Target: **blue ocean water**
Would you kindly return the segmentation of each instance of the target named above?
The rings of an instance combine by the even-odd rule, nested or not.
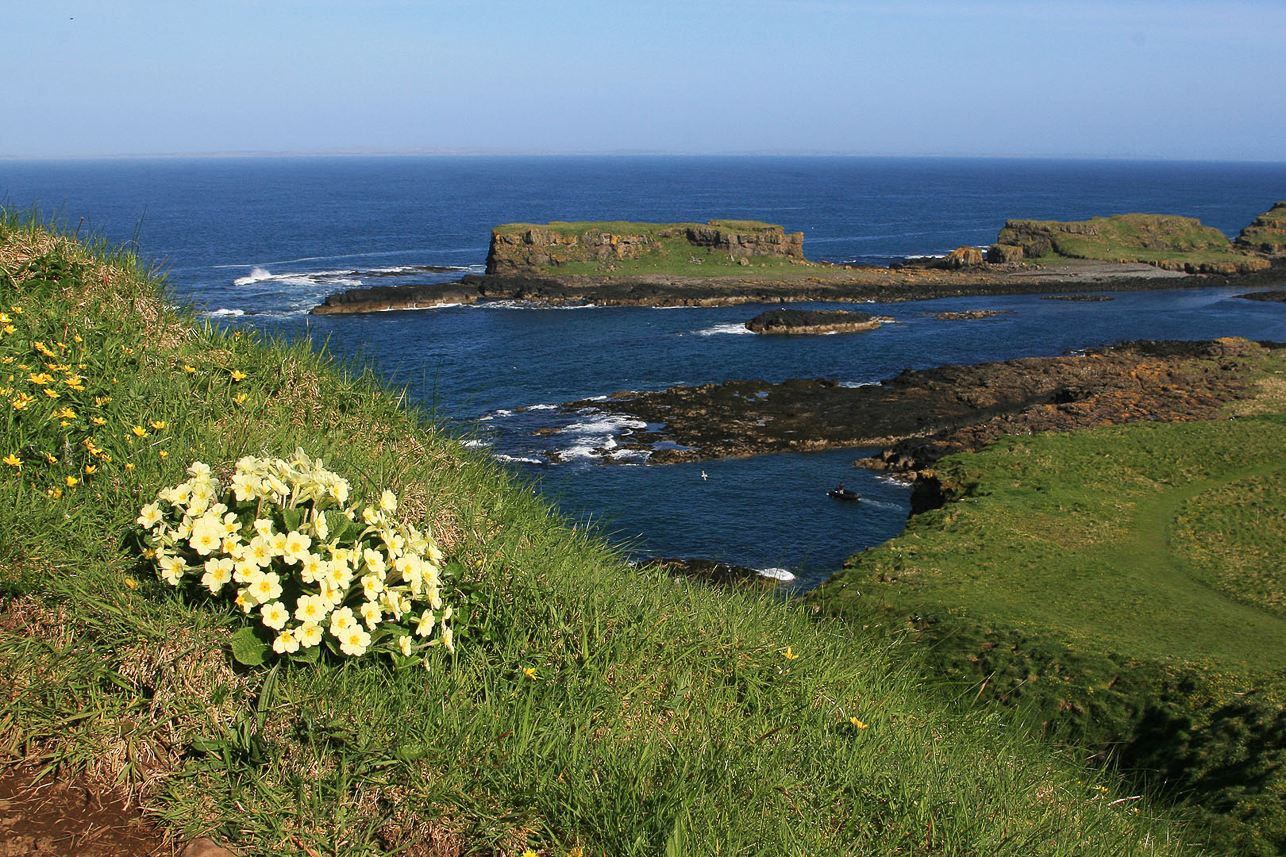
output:
[[[499,223],[562,220],[704,221],[715,218],[766,220],[803,233],[810,259],[878,264],[992,242],[1007,218],[1070,219],[1137,211],[1195,216],[1231,236],[1286,193],[1286,164],[855,158],[568,157],[386,157],[0,162],[0,197],[10,207],[35,207],[69,225],[137,248],[170,276],[174,295],[222,322],[326,341],[333,352],[366,360],[470,439],[534,479],[573,519],[591,521],[638,555],[697,556],[796,572],[801,586],[814,584],[848,555],[900,532],[907,510],[907,488],[850,466],[861,451],[769,456],[694,465],[644,466],[635,455],[613,454],[613,438],[640,427],[607,409],[563,415],[548,406],[625,390],[748,378],[831,377],[850,384],[874,383],[906,368],[1052,354],[1129,339],[1239,336],[1286,341],[1286,317],[1280,305],[1234,300],[1235,290],[1208,289],[1122,294],[1102,303],[1045,302],[1034,296],[957,299],[859,307],[897,320],[874,332],[841,336],[769,338],[745,334],[740,324],[763,308],[540,308],[499,304],[346,317],[308,317],[305,311],[327,294],[352,286],[443,281],[483,267],[490,227]],[[938,321],[935,312],[970,308],[1007,309],[1012,313],[969,323]],[[831,502],[823,492],[841,480],[869,499],[853,506]]]

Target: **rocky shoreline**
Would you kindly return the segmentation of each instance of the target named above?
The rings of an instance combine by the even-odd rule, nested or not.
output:
[[[912,476],[949,453],[975,450],[1000,437],[1139,421],[1179,421],[1216,418],[1228,402],[1252,396],[1256,357],[1286,345],[1235,339],[1210,341],[1140,341],[1058,357],[1021,359],[907,371],[879,384],[850,388],[828,379],[792,379],[780,383],[740,380],[648,392],[619,392],[603,400],[576,401],[562,406],[569,412],[589,407],[624,414],[662,428],[631,434],[618,445],[649,451],[652,464],[840,448],[874,448],[880,451],[859,465]]]
[[[350,289],[327,297],[311,314],[351,314],[494,301],[516,301],[558,306],[723,306],[804,302],[901,302],[970,296],[1058,293],[1071,300],[1073,295],[1180,288],[1239,286],[1253,289],[1286,285],[1286,267],[1253,273],[1224,275],[1192,274],[1168,271],[1142,263],[1120,263],[1089,260],[1066,260],[1047,265],[989,265],[976,269],[947,270],[923,265],[905,265],[897,268],[836,266],[813,263],[770,274],[706,277],[664,275],[626,276],[597,276],[467,275],[452,283]]]

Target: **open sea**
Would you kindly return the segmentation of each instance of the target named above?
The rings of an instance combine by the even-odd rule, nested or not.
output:
[[[988,246],[1008,218],[1075,220],[1129,211],[1194,216],[1232,236],[1286,194],[1286,164],[808,157],[390,156],[385,157],[146,159],[86,161],[0,161],[0,200],[12,208],[36,208],[74,229],[130,244],[170,276],[173,295],[220,323],[325,341],[332,353],[368,362],[475,445],[534,481],[573,521],[590,522],[636,556],[702,557],[791,573],[800,588],[814,586],[851,554],[900,533],[908,510],[909,489],[851,464],[862,450],[764,456],[687,465],[647,466],[637,454],[611,454],[616,439],[643,426],[603,408],[563,415],[553,405],[617,392],[746,378],[828,377],[849,384],[872,384],[910,367],[1048,355],[1139,338],[1203,339],[1226,335],[1286,341],[1286,305],[1232,299],[1240,291],[1214,288],[1114,294],[1111,302],[1042,301],[1038,296],[981,297],[857,307],[898,321],[868,333],[814,337],[758,337],[740,326],[764,308],[544,308],[504,303],[342,317],[305,314],[326,295],[349,287],[447,281],[483,268],[492,225],[559,220],[703,221],[718,218],[763,220],[805,233],[805,253],[813,260],[884,264],[911,256],[942,254],[962,245]],[[1013,313],[969,322],[937,321],[938,311],[999,308]],[[865,502],[843,505],[824,496],[840,480],[862,492]]]

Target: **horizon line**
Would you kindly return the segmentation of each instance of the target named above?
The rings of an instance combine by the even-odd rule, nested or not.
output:
[[[1203,157],[1176,157],[1147,154],[1053,153],[923,153],[863,152],[848,150],[804,149],[776,149],[697,151],[658,149],[615,149],[589,150],[500,147],[406,147],[400,148],[344,147],[327,149],[280,150],[223,150],[196,152],[123,153],[84,155],[0,155],[0,162],[25,161],[49,161],[231,159],[387,157],[676,157],[832,157],[910,159],[1065,160],[1195,162],[1200,163],[1252,163],[1279,164],[1286,160]]]

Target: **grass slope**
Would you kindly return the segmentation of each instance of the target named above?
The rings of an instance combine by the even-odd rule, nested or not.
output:
[[[1083,742],[1120,745],[1121,758],[1197,798],[1229,848],[1271,855],[1286,847],[1286,776],[1279,765],[1286,759],[1286,613],[1281,606],[1286,583],[1281,536],[1286,500],[1280,477],[1286,466],[1286,415],[1260,415],[1226,421],[1114,427],[1071,434],[1004,439],[981,452],[940,461],[937,476],[959,499],[913,519],[904,536],[855,557],[816,595],[833,612],[900,626],[911,616],[939,668],[977,686],[979,695],[1033,707],[1036,717]],[[1241,765],[1246,777],[1209,775],[1210,765]]]
[[[911,671],[892,666],[885,642],[754,592],[725,593],[629,567],[596,537],[564,526],[534,494],[400,404],[399,394],[309,348],[213,330],[167,308],[158,285],[127,253],[81,246],[8,213],[0,222],[0,358],[4,383],[0,476],[0,752],[3,763],[124,783],[177,840],[208,833],[259,854],[898,854],[1185,854],[1179,831],[1142,801],[1118,801],[1115,783],[1045,749],[982,710],[958,716],[941,707]],[[457,655],[438,669],[399,670],[384,661],[238,667],[228,652],[241,613],[203,599],[178,597],[132,548],[136,509],[198,459],[226,474],[238,455],[288,453],[299,445],[354,482],[355,492],[390,487],[402,497],[398,512],[433,530],[446,552],[464,565]]]

